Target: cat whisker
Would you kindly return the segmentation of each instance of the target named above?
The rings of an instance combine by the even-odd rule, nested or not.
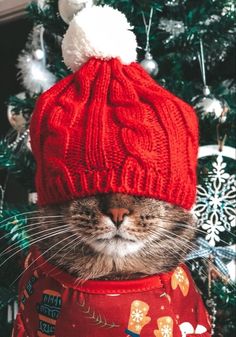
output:
[[[171,235],[169,235],[162,233],[164,235],[170,239],[172,239],[173,236],[180,242],[184,241],[186,246],[188,247],[186,248],[192,249],[193,246],[197,248],[198,248],[198,245],[193,242],[192,241],[190,245],[189,242],[190,241],[186,238],[175,233],[174,233],[171,231],[163,227],[159,226],[160,229],[161,227],[161,230]]]
[[[23,228],[27,228],[27,226],[30,226],[28,227],[32,226],[32,227],[39,224],[43,225],[46,224],[55,223],[55,224],[59,223],[63,223],[64,221],[64,223],[66,222],[62,219],[43,219],[40,221],[32,223],[30,221],[29,225],[26,226]]]
[[[41,235],[46,233],[49,232],[49,233],[54,231],[58,229],[58,230],[62,230],[69,227],[68,226],[67,224],[63,224],[65,225],[60,225],[55,227],[51,227],[43,230],[38,233],[38,232],[34,234],[30,235],[29,234],[29,239],[30,241],[32,237],[39,235],[41,236]],[[35,229],[35,228],[32,229],[27,231],[27,233]]]
[[[35,259],[32,263],[30,263],[26,269],[21,273],[20,274],[11,284],[10,286],[11,286],[26,272],[35,262],[36,261],[42,256],[43,256],[52,249],[54,248],[62,242],[63,242],[69,238],[67,237],[63,239],[56,243],[52,246],[50,247],[45,251],[42,253],[41,251],[41,255]],[[73,234],[73,236],[76,235],[76,234],[77,233]],[[39,265],[41,266],[44,264]]]
[[[26,234],[29,231],[33,230],[40,227],[45,224],[51,224],[55,223],[56,225],[60,223],[64,223],[65,222],[61,220],[57,220],[56,224],[54,220],[49,220],[47,221],[41,221],[36,223],[25,225],[21,225],[23,226],[19,227],[21,230],[25,230]],[[0,239],[1,240],[10,235],[9,231],[8,234],[7,232],[4,236],[3,235]],[[28,228],[32,227],[31,228],[31,229]]]
[[[182,262],[190,262],[188,261],[183,261],[183,254],[179,253],[175,250],[175,246],[178,249],[180,249],[178,242],[181,243],[181,239],[179,242],[177,239],[177,242],[173,242],[174,247],[173,245],[171,248],[160,245],[156,242],[155,241],[155,245],[157,245],[163,250],[164,250],[169,254],[173,256],[177,256],[176,255],[180,257],[180,260],[182,260]],[[203,275],[203,276],[207,278],[208,276],[206,272],[204,270]],[[164,234],[163,235],[171,239],[171,236]],[[157,256],[153,254],[152,256],[154,257]],[[181,251],[185,252],[182,248]]]
[[[178,251],[174,250],[173,251],[173,246],[172,247],[168,246],[166,247],[157,242],[154,243],[160,246],[159,247],[166,250],[167,252],[172,253],[173,256],[178,255],[180,257],[182,257],[182,253],[181,255]],[[175,247],[179,249],[183,252],[186,252],[182,249],[178,247],[180,246],[175,242],[173,242],[173,244]],[[170,235],[162,233],[166,238],[171,239],[172,239]],[[159,236],[156,236],[157,239],[159,239]],[[154,232],[154,238],[155,236],[156,232],[155,234]]]
[[[54,223],[54,220],[51,220],[43,222],[38,222],[33,224],[29,224],[25,226],[26,225],[19,226],[20,229],[25,230],[26,230],[26,232],[30,231],[42,226],[42,224],[47,224]],[[0,241],[8,237],[9,235],[10,237],[10,233],[8,232],[0,238]],[[34,228],[29,230],[30,229],[27,229],[31,227],[35,227]],[[62,221],[57,222],[57,224],[61,222],[62,224]],[[1,253],[0,255],[1,257]]]
[[[42,241],[45,239],[49,238],[58,234],[61,234],[61,232],[59,231],[56,232],[52,234],[54,235],[48,235],[48,234],[43,236],[39,235],[38,234],[38,238],[36,238],[30,243],[32,244]],[[19,248],[17,243],[16,247],[15,247],[6,253],[10,252],[9,253],[15,250],[17,250],[5,260],[4,260],[2,264],[0,264],[0,267],[6,263],[6,262],[17,254],[21,252],[22,250],[22,248]],[[53,233],[48,233],[51,234]],[[64,234],[64,231],[63,232]],[[38,239],[39,238],[41,239]]]
[[[183,255],[175,251],[173,251],[173,249],[168,246],[166,247],[162,245],[159,242],[155,242],[155,246],[157,246],[163,250],[165,251],[172,256],[176,256],[177,254],[179,257],[183,257],[181,256]],[[152,254],[153,257],[157,256],[153,254]],[[150,241],[150,244],[152,244],[152,241]]]
[[[192,245],[190,245],[188,244],[188,240],[182,237],[181,238],[177,235],[164,228],[161,229],[166,232],[167,232],[167,234],[163,233],[160,234],[164,235],[167,238],[173,241],[173,234],[175,237],[175,241],[173,243],[174,246],[176,246],[176,248],[184,253],[186,253],[186,251],[179,246],[178,243],[182,243],[183,240],[183,238],[186,243],[186,247],[189,249],[192,249]],[[154,238],[156,233],[154,231]],[[172,247],[170,251],[173,250],[173,247]],[[156,237],[159,239],[159,236]],[[181,254],[178,255],[181,256]],[[177,253],[176,251],[175,253]]]
[[[149,248],[152,245],[154,244],[154,246],[155,247],[159,247],[162,251],[167,252],[167,254],[172,256],[175,257],[177,255],[182,258],[182,254],[181,254],[178,252],[173,250],[173,247],[166,246],[156,241],[155,241],[155,245],[153,241],[154,238],[154,241],[156,237],[158,240],[159,238],[160,237],[156,235],[158,234],[153,230],[154,231],[150,231],[150,237],[148,241],[149,243]],[[148,254],[154,257],[156,257],[156,253],[150,254],[150,252],[148,252]]]
[[[205,261],[206,264],[209,264],[209,259],[205,257],[201,257],[202,260]],[[236,288],[236,285],[230,280],[228,281],[230,285]],[[194,243],[192,243],[194,248],[197,249],[199,249],[199,245],[198,245]],[[205,274],[204,276],[208,277],[208,274],[207,273],[203,273]],[[182,239],[185,239],[187,242],[188,240],[184,238],[180,238],[180,242]],[[225,243],[228,245],[229,245],[226,241]],[[186,261],[190,263],[192,261]],[[205,234],[205,233],[203,230],[202,232]],[[225,242],[222,240],[221,240],[221,241]],[[176,233],[171,233],[174,234]]]
[[[236,234],[235,234],[229,230],[229,229],[225,227],[225,231],[226,231],[231,235],[234,237],[236,237]],[[231,245],[229,243],[226,244]],[[222,241],[221,239],[220,241]],[[223,242],[225,242],[224,240]],[[232,227],[233,227],[233,226],[232,225]]]
[[[62,217],[65,215],[63,214],[59,214],[53,215],[49,214],[51,215],[42,214],[40,211],[40,215],[34,218],[55,218]]]
[[[200,229],[196,226],[199,226],[197,222],[196,221],[196,225],[191,225],[186,222],[176,222],[174,223],[178,226],[181,226],[187,228],[192,228],[198,233],[200,233],[206,235],[206,231]],[[221,242],[225,244],[225,245],[229,245],[229,243],[222,239],[220,239],[219,242]],[[163,223],[168,223],[168,221],[164,218],[160,217],[160,219],[161,219]],[[229,232],[232,236],[236,237],[236,235],[225,228],[225,230]]]
[[[75,238],[58,250],[53,255],[48,258],[47,257],[47,262],[50,262],[51,259],[53,259],[53,257],[57,255],[57,254],[68,246],[71,246],[75,241],[76,243],[76,244],[72,246],[72,248],[67,251],[61,258],[58,262],[58,265],[60,265],[61,259],[66,257],[65,256],[69,253],[69,252],[73,250],[75,246],[79,243],[78,241],[78,237],[76,233],[74,234],[73,234],[69,237],[66,239],[70,239],[74,237],[75,235]],[[53,272],[56,268],[57,270],[57,266],[56,266],[51,270],[49,271]],[[40,266],[39,264],[39,268],[43,266],[43,262]]]
[[[36,217],[26,217],[26,219],[27,221],[32,220],[38,220],[36,219],[42,220],[42,215],[40,215]],[[64,216],[62,215],[58,215],[54,216],[43,216],[43,219],[53,218],[54,219],[61,218]],[[9,225],[12,225],[13,227],[18,223],[18,219],[13,220],[15,221],[9,222],[8,226]],[[4,228],[7,224],[7,221],[11,218],[8,218],[4,220],[1,222],[6,221],[6,223],[5,224],[0,226],[0,228]],[[19,224],[19,226],[24,226],[24,224]]]
[[[10,250],[8,246],[2,253],[1,251],[0,257],[11,252],[18,247],[19,243],[24,241],[25,239],[26,238],[21,238],[23,239],[19,240],[13,244],[12,243]],[[61,226],[53,227],[52,227],[48,229],[41,231],[39,232],[41,233],[36,233],[31,236],[29,235],[28,234],[29,238],[30,238],[34,236],[40,235],[41,236],[43,232],[51,231],[57,229],[61,229],[66,227],[69,225],[59,225]],[[27,235],[28,233],[29,232],[35,230],[35,227],[27,231]],[[41,224],[36,227],[41,227]],[[7,235],[9,235],[8,233]]]
[[[180,243],[181,241],[185,241],[187,245],[188,248],[192,248],[193,247],[197,249],[198,248],[200,247],[194,242],[190,242],[192,243],[190,245],[189,242],[190,244],[189,239],[186,238],[175,233],[174,233],[171,231],[161,226],[158,227],[160,228],[164,231],[169,233],[170,234],[170,238],[171,240],[171,236],[175,236],[178,240],[179,238]],[[186,227],[186,228],[190,228],[188,227]],[[190,227],[191,228],[191,225]]]
[[[190,226],[186,223],[178,223],[180,222],[176,223],[178,227],[179,226],[186,228],[191,228],[191,226]],[[194,230],[199,233],[206,235],[206,231],[203,230],[198,228],[195,228]],[[226,228],[224,229],[229,232],[232,236],[236,236],[235,234],[231,232]],[[228,242],[225,241],[221,239],[220,241],[227,245],[228,245]]]
[[[40,237],[39,241],[38,239],[34,241],[30,242],[31,244],[32,245],[41,241],[45,239],[48,239],[52,237],[57,235],[66,233],[69,230],[67,229],[66,229],[62,231],[56,231],[55,233],[41,237]],[[4,261],[4,262],[0,264],[0,268],[1,267],[9,260],[23,250],[21,249],[19,249],[15,252],[5,260]],[[59,244],[61,241],[58,242],[58,243]]]
[[[39,216],[33,217],[27,217],[28,222],[30,220],[36,220],[40,219],[38,220],[47,219],[56,219],[60,218],[59,219],[64,217],[64,215],[44,215],[40,214]]]
[[[184,238],[183,237],[179,237],[177,234],[173,233],[170,231],[166,229],[162,228],[162,229],[166,231],[171,235],[169,235],[162,233],[164,236],[173,241],[173,236],[172,238],[173,234],[175,237],[175,241],[173,243],[176,247],[176,248],[181,250],[182,252],[187,253],[177,244],[179,243],[181,244],[183,240],[183,238],[185,242],[188,242],[188,240]],[[207,258],[201,258],[207,262],[207,263],[209,262]],[[193,246],[195,245],[195,248],[199,248],[198,245],[194,244],[193,242]],[[186,246],[191,249],[192,247],[188,245]],[[204,276],[208,277],[208,276],[205,272]],[[183,259],[183,255],[182,257],[180,253],[179,256],[181,256]]]
[[[202,230],[198,228],[195,228],[194,230],[199,233],[206,235],[206,231]],[[180,226],[185,228],[189,228],[189,226],[187,224],[183,223],[177,223],[177,226]],[[219,242],[221,242],[225,244],[225,245],[229,245],[229,243],[221,239],[220,240]],[[229,230],[229,232],[231,235],[236,237],[236,236],[233,232],[232,234]]]
[[[0,221],[0,225],[5,222],[10,221],[8,220],[14,219],[20,216],[29,214],[38,213],[41,211],[31,211],[27,212],[17,213],[17,214],[4,219]],[[2,227],[1,225],[0,228]]]
[[[34,239],[31,241],[29,236],[30,244],[31,245],[32,245],[41,241],[45,239],[50,238],[58,234],[62,234],[68,231],[69,232],[68,226],[66,224],[61,230],[61,226],[60,225],[60,229],[57,230],[53,229],[51,234],[51,231],[49,234],[51,235],[48,235],[48,233],[45,235],[41,236],[41,233],[39,233],[39,238],[41,239],[37,240],[39,239]],[[38,241],[35,241],[36,240]]]

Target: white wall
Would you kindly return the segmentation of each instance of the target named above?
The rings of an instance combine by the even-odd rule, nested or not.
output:
[[[26,5],[31,1],[29,0],[0,0],[0,23],[2,23],[10,21],[18,18],[24,15],[25,13],[25,9]]]

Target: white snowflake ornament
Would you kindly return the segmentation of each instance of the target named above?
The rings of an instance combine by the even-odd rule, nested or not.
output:
[[[231,175],[226,172],[227,166],[223,159],[223,155],[219,153],[212,165],[212,170],[208,174],[208,180],[204,186],[198,185],[197,190],[197,199],[196,204],[193,210],[198,220],[198,226],[206,232],[205,238],[211,246],[215,246],[221,239],[221,233],[228,231],[230,232],[236,225],[236,182],[235,175]]]

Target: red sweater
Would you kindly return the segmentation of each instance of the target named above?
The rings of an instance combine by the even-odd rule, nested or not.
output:
[[[82,284],[77,282],[75,278],[59,270],[45,261],[37,251],[33,250],[26,259],[26,270],[20,282],[19,303],[19,312],[16,319],[12,337],[136,337],[211,337],[209,318],[202,301],[186,266],[182,265],[171,272],[135,280],[121,281],[87,281]]]

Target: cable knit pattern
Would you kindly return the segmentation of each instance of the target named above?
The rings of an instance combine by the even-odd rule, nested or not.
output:
[[[49,90],[41,95],[38,101],[32,117],[30,132],[33,152],[37,162],[36,183],[40,205],[59,203],[79,197],[93,195],[99,193],[117,192],[156,198],[190,209],[195,200],[197,151],[198,147],[198,125],[195,113],[190,106],[160,86],[136,63],[123,66],[117,58],[106,61],[92,58],[75,73],[60,81]]]

